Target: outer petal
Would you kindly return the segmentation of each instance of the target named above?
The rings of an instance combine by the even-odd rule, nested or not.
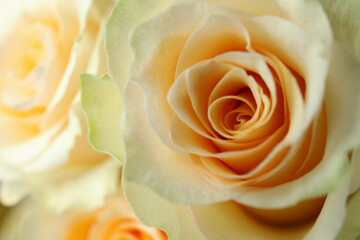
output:
[[[95,149],[109,154],[113,156],[123,163],[124,154],[123,143],[120,128],[120,121],[122,109],[121,99],[115,84],[111,78],[107,75],[100,78],[87,74],[81,75],[82,83],[82,106],[87,116],[89,128],[89,138]]]
[[[75,144],[69,153],[68,161],[56,169],[42,173],[34,174],[30,173],[22,176],[23,184],[32,194],[35,198],[39,200],[47,207],[57,212],[61,211],[67,207],[72,208],[79,208],[88,209],[97,206],[102,203],[102,198],[107,194],[113,192],[118,183],[118,173],[120,165],[113,159],[102,153],[94,151],[88,140],[87,129],[87,123],[85,115],[80,107],[80,103],[78,103],[76,109],[76,114],[82,128],[82,135],[76,138]],[[75,194],[68,195],[69,191],[73,191],[74,189],[78,189]],[[93,197],[86,197],[93,194]],[[62,198],[61,202],[57,201]]]
[[[66,14],[74,15],[78,19],[80,27],[80,32],[82,32],[86,26],[90,21],[93,25],[95,22],[101,22],[103,18],[108,16],[109,11],[114,4],[116,0],[75,0],[77,1],[69,0],[64,0],[60,1],[56,1],[56,8]],[[34,0],[26,0],[31,4]],[[67,28],[64,26],[64,30],[66,33]]]
[[[332,145],[328,144],[327,148],[336,147],[340,151],[348,151],[360,145],[360,110],[360,94],[359,96],[360,88],[360,72],[359,63],[348,50],[343,45],[335,41],[333,49],[333,59],[331,63],[327,82],[327,86],[325,100],[327,110],[328,124],[328,135],[332,135],[333,140]],[[341,139],[340,144],[336,143]]]
[[[338,40],[347,44],[355,53],[358,59],[360,59],[360,17],[359,13],[360,9],[360,2],[352,0],[333,1],[327,0],[319,0],[322,4],[329,17],[333,30],[335,36]]]
[[[4,42],[4,36],[6,36],[7,31],[11,30],[14,26],[14,23],[11,23],[12,18],[18,13],[21,8],[21,0],[10,1],[2,0],[0,2],[0,9],[6,9],[6,11],[2,11],[2,13],[0,17],[0,46],[3,40]]]
[[[335,239],[339,232],[346,216],[346,202],[349,195],[349,191],[350,179],[348,178],[334,191],[329,194],[328,195],[322,210],[310,232],[306,236],[303,240],[308,240],[327,239],[331,240]]]
[[[39,205],[35,205],[33,201],[29,200],[30,201],[25,201],[17,206],[7,210],[5,213],[6,214],[0,226],[0,238],[8,240],[22,240],[24,236],[30,236],[34,239],[41,240],[56,240],[56,237],[52,231],[56,225],[55,219],[48,213],[43,210]],[[21,219],[21,224],[23,228],[19,230],[19,219]],[[34,217],[42,220],[33,221]]]
[[[195,206],[191,207],[196,222],[201,230],[208,240],[216,240],[220,239],[233,240],[245,240],[249,239],[254,240],[261,240],[265,239],[270,240],[288,240],[286,239],[298,240],[302,238],[311,226],[311,224],[307,224],[291,228],[281,227],[275,227],[274,225],[270,225],[256,219],[240,206],[234,202],[225,202],[223,203],[204,206]]]
[[[93,73],[97,70],[99,66],[95,66],[91,61],[95,52],[91,50],[99,51],[94,47],[102,48],[102,45],[97,44],[104,36],[102,35],[101,24],[104,23],[113,4],[113,0],[96,0],[92,1],[86,0],[78,0],[72,4],[71,8],[68,7],[67,1],[60,1],[58,8],[62,15],[67,14],[75,14],[79,21],[80,26],[78,38],[67,40],[71,43],[75,43],[72,47],[70,59],[69,60],[63,76],[57,89],[47,108],[42,120],[42,127],[46,127],[52,124],[62,115],[66,114],[69,105],[78,92],[80,87],[79,75],[86,70]],[[97,69],[88,69],[90,63]],[[69,28],[66,25],[65,30]],[[67,22],[66,24],[72,24]]]
[[[88,61],[91,56],[91,51],[88,49],[92,49],[95,43],[95,39],[89,35],[89,31],[80,38],[79,37],[73,46],[72,45],[71,55],[66,68],[63,76],[59,84],[53,97],[49,103],[47,108],[42,118],[41,127],[46,128],[51,125],[58,120],[61,116],[65,115],[68,110],[70,104],[77,94],[80,87],[79,74],[87,68]]]
[[[55,180],[49,183],[45,181],[52,178],[48,176],[44,179],[40,177],[35,181],[30,179],[30,188],[36,198],[48,208],[55,212],[60,213],[68,209],[85,210],[90,210],[96,207],[103,205],[105,196],[115,192],[118,187],[120,165],[115,162],[113,158],[108,159],[108,160],[96,165],[81,169],[73,169],[73,172],[64,170],[62,173],[54,173],[52,177]],[[76,176],[72,176],[75,172]]]
[[[128,70],[133,58],[129,45],[128,38],[133,27],[143,22],[156,15],[168,6],[172,0],[119,0],[115,7],[114,7],[111,15],[107,23],[105,41],[108,58],[110,74],[116,82],[121,92],[122,92],[125,83],[128,79]]]
[[[216,0],[197,0],[199,1],[227,7],[232,9],[236,9],[252,13],[256,15],[276,15],[288,19],[292,22],[299,25],[304,29],[318,36],[319,36],[329,44],[331,43],[332,34],[330,26],[329,26],[327,17],[321,6],[318,2],[314,1],[294,0],[290,1],[284,0],[224,0],[220,1]],[[173,2],[186,2],[192,0],[176,0]],[[316,16],[316,21],[314,21],[314,16]]]
[[[82,131],[77,113],[79,110],[79,100],[74,102],[73,106],[69,113],[68,120],[68,124],[64,127],[63,121],[58,128],[63,131],[56,130],[57,136],[53,133],[45,134],[29,141],[23,144],[19,147],[8,149],[2,151],[3,165],[0,170],[0,176],[3,180],[0,197],[3,203],[9,205],[13,205],[23,197],[28,191],[25,186],[19,187],[18,186],[22,180],[19,180],[19,176],[23,177],[35,172],[34,174],[58,167],[66,162],[70,156],[70,152],[76,142],[76,138],[80,135]],[[24,159],[28,161],[22,162],[24,152],[31,153],[30,159]],[[34,146],[40,147],[42,151],[36,152],[37,148],[34,148]],[[17,164],[22,166],[21,170],[16,170]],[[33,147],[36,151],[30,151]],[[16,188],[10,187],[16,185]],[[15,167],[11,166],[13,163]]]
[[[82,131],[79,114],[81,114],[80,105],[80,100],[79,96],[73,100],[71,107],[69,110],[67,124],[65,128],[57,135],[36,159],[33,163],[30,163],[22,168],[25,172],[37,172],[46,171],[53,168],[58,167],[68,161],[71,149],[72,149],[76,142],[76,137],[81,135]],[[51,161],[48,160],[51,159]]]
[[[14,182],[3,182],[1,187],[0,196],[2,205],[3,204],[6,206],[11,206],[16,204],[17,203],[28,194],[28,190],[22,183]]]
[[[360,191],[358,191],[349,197],[349,195],[353,193],[355,185],[358,189],[359,186],[357,181],[355,181],[358,175],[360,169],[358,159],[359,161],[358,154],[353,154],[351,165],[352,171],[350,176],[333,192],[329,193],[322,210],[313,227],[304,240],[331,239],[345,240],[356,239],[360,236],[360,213],[359,209]]]
[[[149,187],[154,191],[172,202],[183,204],[205,204],[227,200],[228,197],[215,188],[203,178],[195,168],[185,160],[181,158],[163,144],[147,122],[144,110],[144,97],[140,88],[132,82],[128,82],[124,92],[124,106],[122,126],[121,128],[127,152],[124,167],[124,175],[125,181],[133,182],[141,185],[145,185]]]
[[[191,213],[188,207],[183,205],[176,205],[171,203],[160,197],[146,187],[136,184],[123,181],[123,187],[126,194],[126,198],[133,209],[136,215],[141,221],[147,225],[159,228],[165,231],[171,240],[181,240],[185,239],[198,240],[202,240],[206,239],[202,236],[192,218]]]
[[[353,170],[351,182],[351,193],[353,193],[359,189],[360,189],[360,147],[359,147],[355,149],[352,154],[352,160]]]
[[[360,235],[360,190],[359,190],[351,196],[350,197],[348,201],[347,208],[347,213],[343,227],[339,234],[337,238],[337,240],[346,240],[359,239]]]
[[[204,234],[208,240],[225,239],[229,240],[234,239],[252,239],[256,240],[265,239],[284,240],[289,239],[300,240],[335,239],[342,226],[346,213],[346,202],[349,191],[349,177],[337,190],[329,194],[327,198],[320,214],[315,223],[313,221],[303,224],[296,225],[293,227],[277,227],[257,219],[250,215],[245,209],[233,202],[228,202],[204,206],[195,206],[191,207],[195,219],[200,229]],[[356,224],[347,223],[352,227],[352,232],[356,231]],[[356,213],[350,217],[350,219],[356,217]]]

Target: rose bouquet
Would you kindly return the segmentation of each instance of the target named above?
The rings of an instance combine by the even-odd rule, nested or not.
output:
[[[17,206],[1,211],[0,239],[21,240],[29,236],[37,240],[46,239],[206,239],[271,239],[344,240],[357,239],[360,235],[360,17],[360,3],[353,1],[299,0],[165,0],[73,1],[45,1],[37,0],[7,13],[1,18],[10,20],[0,30],[1,55],[0,106],[0,199],[4,205],[13,205],[30,195]],[[89,146],[86,134],[89,129],[89,140],[98,153]],[[122,194],[122,190],[135,215],[130,210]],[[85,116],[81,112],[80,97]]]

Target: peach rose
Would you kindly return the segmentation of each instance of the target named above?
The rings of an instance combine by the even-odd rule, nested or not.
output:
[[[1,186],[0,199],[4,205],[11,205],[16,203],[30,192],[54,207],[66,208],[77,200],[68,198],[68,193],[62,191],[62,185],[71,178],[76,183],[77,176],[87,171],[92,171],[93,167],[103,165],[109,157],[94,151],[88,143],[86,121],[81,109],[79,92],[80,88],[79,74],[86,71],[98,74],[106,72],[106,60],[103,48],[103,29],[106,18],[113,4],[112,0],[102,1],[93,0],[80,1],[56,0],[52,1],[40,0],[18,1],[1,1],[2,14],[1,18],[0,47],[1,51],[0,62],[0,175]],[[117,181],[115,174],[108,174],[115,177],[107,183],[108,177],[103,178],[104,186],[100,189],[96,187],[89,191],[97,189],[98,196],[89,201],[85,199],[86,204],[101,203],[103,195],[107,193]],[[66,198],[68,202],[54,203],[55,198],[62,199]]]
[[[144,222],[165,229],[171,239],[334,239],[340,230],[346,215],[346,199],[357,190],[360,184],[354,177],[360,171],[358,155],[350,152],[360,144],[360,80],[360,64],[344,44],[335,39],[327,15],[319,2],[302,0],[254,0],[142,1],[120,1],[115,7],[107,24],[106,45],[110,73],[123,96],[122,132],[126,153],[123,181],[127,199]],[[152,205],[165,214],[154,219],[148,216]],[[106,116],[98,117],[97,131],[111,128],[103,123]],[[110,119],[117,109],[105,104]],[[118,136],[109,132],[107,142],[115,142]],[[148,196],[146,201],[140,200],[145,191]],[[171,226],[175,222],[182,226],[177,229]],[[103,150],[110,149],[103,144]]]
[[[108,196],[104,205],[97,209],[88,212],[68,211],[60,215],[55,215],[44,210],[41,206],[30,200],[13,209],[9,209],[7,214],[5,214],[0,230],[0,237],[7,239],[25,239],[31,237],[31,239],[42,240],[109,240],[113,239],[140,240],[167,240],[166,234],[158,229],[145,226],[137,219],[122,195],[123,194],[115,194],[111,196]]]

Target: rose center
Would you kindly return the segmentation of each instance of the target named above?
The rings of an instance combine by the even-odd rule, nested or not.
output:
[[[23,53],[19,56],[19,58],[18,65],[15,66],[11,69],[9,69],[9,73],[10,75],[13,70],[13,74],[18,78],[24,78],[29,74],[32,69],[38,65],[45,56],[46,54],[46,49],[43,43],[42,37],[41,33],[37,33],[32,36],[28,36],[30,37],[27,42],[25,42],[21,49]]]
[[[0,70],[3,76],[1,89],[2,93],[2,98],[4,105],[17,110],[29,110],[31,109],[26,102],[34,98],[38,91],[42,80],[51,58],[54,54],[54,45],[56,41],[56,29],[53,28],[52,24],[52,20],[43,21],[30,21],[24,23],[24,26],[12,33],[2,47],[3,48],[6,61],[0,63]],[[37,107],[41,106],[33,106]]]
[[[223,94],[210,103],[208,109],[208,117],[214,129],[220,137],[227,139],[237,136],[241,131],[249,127],[256,122],[258,106],[261,101],[259,97],[261,93],[260,89],[256,86],[255,81],[252,77],[247,75],[242,69],[237,69],[232,72],[230,76],[223,79],[224,83],[220,82],[214,90],[214,95],[217,92],[223,92]],[[234,77],[234,73],[241,72],[242,74],[239,78]],[[225,88],[229,90],[223,91],[219,91],[219,89],[224,90]],[[238,88],[240,84],[240,88]]]
[[[235,95],[226,96],[219,98],[209,105],[209,118],[213,125],[214,129],[216,129],[219,134],[223,136],[230,135],[236,135],[237,132],[247,127],[249,120],[251,120],[256,110],[256,104],[251,92],[248,88],[244,88],[246,89],[241,90],[239,94]]]
[[[249,120],[250,120],[253,114],[253,112],[249,108],[248,106],[244,106],[241,102],[236,104],[237,105],[235,109],[227,113],[224,117],[224,123],[225,127],[231,130],[240,130],[243,125]]]

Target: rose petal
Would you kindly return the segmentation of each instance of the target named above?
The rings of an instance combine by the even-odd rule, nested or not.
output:
[[[122,109],[121,100],[118,90],[114,82],[110,77],[106,75],[100,78],[87,74],[81,75],[82,87],[81,95],[82,102],[82,106],[87,116],[89,128],[89,139],[93,146],[99,151],[101,151],[111,155],[116,158],[123,164],[124,154],[123,143],[120,128],[120,122]]]
[[[123,181],[123,187],[125,191],[126,197],[129,203],[132,207],[137,217],[147,225],[159,228],[163,230],[167,233],[169,239],[178,240],[186,239],[203,240],[204,238],[199,231],[195,223],[187,206],[172,204],[159,196],[146,187],[136,184]]]
[[[138,83],[145,92],[146,104],[146,110],[149,122],[166,145],[171,146],[171,142],[168,135],[168,130],[170,126],[171,116],[173,112],[168,104],[165,100],[169,90],[174,81],[174,77],[176,70],[177,60],[186,41],[195,29],[201,26],[204,20],[211,15],[222,14],[231,16],[235,18],[243,18],[243,12],[233,10],[197,2],[192,2],[173,6],[165,12],[155,17],[144,24],[138,25],[131,36],[131,44],[135,57],[130,69],[130,78]]]
[[[252,138],[255,134],[258,138],[260,134],[264,138],[279,127],[283,122],[283,105],[281,104],[282,97],[279,93],[279,89],[276,88],[275,81],[270,70],[267,62],[268,60],[258,53],[252,51],[250,52],[229,52],[216,56],[214,60],[234,65],[247,71],[249,71],[259,75],[263,82],[259,81],[257,86],[261,88],[260,93],[261,102],[257,101],[257,111],[253,117],[259,117],[259,120],[254,123],[254,127],[242,130],[239,138],[237,138],[237,142],[246,143],[248,138]],[[210,97],[216,99],[215,90]]]
[[[21,4],[22,0],[16,0],[12,1],[1,1],[0,4],[0,9],[5,9],[7,10],[3,12],[0,17],[0,47],[5,39],[6,41],[6,36],[10,33],[8,32],[15,28],[16,25],[14,19],[22,8]],[[0,49],[1,53],[4,49]]]
[[[360,59],[360,16],[358,13],[360,9],[360,1],[344,0],[340,2],[342,3],[336,1],[320,0],[326,12],[331,23],[334,34],[336,39],[344,43],[354,51],[358,59]]]
[[[322,210],[315,223],[313,227],[306,236],[303,240],[324,239],[335,239],[341,228],[343,224],[344,220],[346,216],[346,202],[349,195],[349,186],[350,182],[348,177],[336,190],[328,194]]]
[[[253,1],[245,0],[224,0],[220,1],[216,0],[197,0],[199,1],[209,3],[220,6],[224,6],[230,8],[252,13],[256,15],[277,15],[290,20],[300,26],[301,26],[307,31],[322,38],[329,45],[331,44],[332,34],[331,28],[329,24],[327,16],[319,2],[315,1],[292,0],[291,2],[286,0],[251,0]],[[192,0],[176,0],[175,3],[187,2]],[[314,16],[316,16],[316,21],[314,21]]]
[[[35,179],[29,179],[29,189],[34,195],[36,199],[41,201],[47,208],[54,212],[59,213],[71,209],[82,210],[86,211],[103,205],[105,196],[114,192],[115,192],[118,186],[119,172],[120,165],[110,158],[105,161],[93,166],[89,166],[78,170],[79,171],[75,176],[63,169],[62,178],[59,173],[57,176],[57,180],[51,181],[58,173],[54,172],[52,177],[46,176]],[[73,166],[73,171],[77,170]]]
[[[208,240],[212,240],[225,239],[229,240],[248,239],[271,239],[275,240],[302,239],[311,226],[311,222],[308,224],[302,224],[298,226],[290,227],[284,227],[267,224],[250,215],[245,209],[234,202],[225,202],[204,206],[192,206],[191,209],[198,227]]]
[[[79,18],[80,27],[78,30],[79,37],[72,46],[70,58],[59,85],[45,112],[41,123],[41,127],[46,129],[47,127],[52,125],[58,118],[66,113],[69,109],[72,99],[74,99],[80,88],[79,74],[87,68],[93,51],[89,51],[89,49],[93,49],[99,41],[98,39],[103,37],[100,30],[100,24],[106,17],[112,6],[110,0],[103,1],[97,0],[88,5],[90,2],[84,1],[75,2],[76,6],[62,2],[60,2],[66,4],[59,6],[60,11],[64,11],[62,15],[69,17],[68,15]],[[72,5],[75,8],[69,9],[66,5]],[[68,42],[73,43],[74,35],[70,41]],[[63,23],[67,25],[72,23]],[[100,48],[103,46],[97,46]]]
[[[264,49],[274,55],[281,61],[293,69],[304,78],[306,84],[305,103],[305,112],[293,120],[301,120],[301,124],[295,128],[298,136],[309,126],[311,121],[321,106],[321,101],[325,87],[326,78],[330,56],[329,51],[331,50],[325,42],[315,36],[308,33],[301,29],[295,24],[273,16],[260,16],[243,21],[248,30],[253,44],[258,48]],[[286,80],[284,83],[289,95],[293,94],[295,90],[289,91],[291,88],[294,89],[294,85],[287,84]],[[294,107],[290,106],[290,110],[296,111]],[[262,40],[267,38],[267,42]],[[300,101],[295,101],[292,105]],[[282,37],[286,34],[286,38]]]
[[[201,27],[193,31],[190,37],[186,41],[186,43],[181,51],[178,61],[175,76],[179,76],[182,72],[191,66],[203,60],[210,59],[222,53],[234,51],[244,51],[250,49],[250,41],[248,32],[240,20],[242,20],[251,17],[252,15],[245,12],[233,12],[229,17],[225,15],[211,15],[207,17]]]
[[[333,56],[328,76],[325,100],[328,123],[328,137],[332,142],[327,143],[327,148],[334,148],[338,151],[344,151],[346,152],[360,145],[360,111],[355,110],[360,108],[360,70],[358,66],[359,62],[357,60],[348,49],[338,42],[335,42],[333,48]]]
[[[0,190],[0,195],[1,203],[6,206],[12,206],[19,202],[22,199],[27,195],[29,191],[25,185],[21,183],[15,182],[9,182],[3,181]]]
[[[176,116],[174,116],[172,122],[171,130],[172,128],[171,136],[174,141],[178,144],[180,148],[186,152],[202,156],[218,158],[228,165],[232,167],[233,170],[238,171],[238,173],[245,173],[240,178],[250,177],[253,174],[245,174],[257,165],[264,159],[273,147],[282,137],[287,128],[281,128],[272,135],[265,141],[254,148],[237,150],[225,152],[218,152],[212,142],[200,136],[193,131]]]
[[[245,104],[249,107],[252,113],[250,119],[246,123],[256,122],[257,120],[262,123],[263,119],[258,119],[269,114],[268,113],[270,108],[269,99],[263,95],[257,83],[253,77],[248,75],[242,68],[235,68],[227,73],[214,89],[209,99],[210,104],[206,109],[208,113],[208,117],[214,129],[226,139],[235,139],[242,142],[250,142],[254,139],[268,135],[263,133],[260,135],[258,131],[250,133],[247,131],[249,128],[242,129],[242,131],[237,131],[229,129],[225,129],[220,126],[222,119],[225,120],[225,116],[223,116],[222,112],[229,113],[230,111],[225,107],[230,104],[228,100],[236,100]],[[263,109],[261,100],[266,102]],[[243,89],[248,91],[240,93]],[[197,88],[198,92],[202,88]],[[210,101],[215,98],[217,100]],[[259,113],[262,110],[262,114]]]
[[[35,158],[45,149],[49,146],[49,144],[64,127],[66,121],[60,121],[47,131],[43,132],[32,138],[20,144],[9,147],[5,147],[1,150],[0,157],[2,163],[6,165],[12,165],[23,164],[31,159]],[[25,151],[27,154],[27,158],[23,158],[23,154]]]
[[[353,170],[351,182],[351,193],[353,193],[359,189],[360,189],[360,147],[357,147],[352,153],[352,157],[351,162],[353,166]]]
[[[124,177],[126,181],[148,186],[157,193],[171,201],[184,204],[204,204],[213,202],[222,201],[229,198],[217,190],[210,184],[204,180],[200,174],[189,162],[180,157],[161,142],[153,130],[147,122],[144,110],[144,97],[142,91],[133,82],[128,82],[124,94],[123,119],[122,132],[125,142],[125,146],[127,150],[124,168]],[[134,103],[137,107],[131,107]]]
[[[228,202],[206,206],[194,206],[190,208],[194,214],[195,219],[201,231],[205,234],[208,239],[238,239],[238,236],[242,236],[245,239],[287,239],[335,239],[342,225],[346,212],[346,201],[349,190],[349,178],[334,192],[329,194],[327,198],[320,214],[315,223],[311,221],[306,224],[298,224],[288,228],[274,225],[270,225],[258,220],[252,216],[240,206],[232,202]],[[351,234],[355,234],[358,229],[352,228]]]
[[[129,44],[128,39],[129,34],[133,27],[147,20],[156,15],[167,7],[171,2],[171,0],[127,0],[123,1],[120,1],[115,5],[107,22],[106,29],[105,43],[107,52],[110,74],[116,82],[121,94],[123,91],[124,83],[129,79],[128,70],[132,61],[133,57]]]
[[[36,110],[24,115],[18,112],[12,110],[5,107],[0,104],[0,124],[4,127],[0,136],[0,144],[3,146],[9,146],[23,142],[28,140],[35,135],[39,133],[38,124],[41,117],[41,110],[37,109]]]
[[[198,154],[207,156],[211,156],[216,155],[218,151],[214,145],[209,139],[205,138],[198,134],[194,131],[188,126],[176,115],[174,115],[171,124],[171,139],[176,143],[179,148],[188,153]]]
[[[199,108],[200,102],[203,104],[207,104],[212,88],[216,86],[217,82],[229,71],[233,68],[230,64],[218,63],[211,61],[205,61],[195,65],[179,76],[171,87],[168,93],[168,102],[178,117],[196,132],[204,137],[209,137],[214,140],[216,135],[207,118],[207,111],[203,111],[199,109],[198,113],[194,112]],[[198,83],[192,83],[192,88],[194,93],[191,100],[189,95],[188,82],[190,75],[192,76],[192,81],[196,81]],[[198,91],[198,87],[202,89],[202,91]],[[207,81],[200,81],[204,79]],[[199,85],[197,87],[193,85]]]
[[[76,140],[76,137],[80,135],[82,131],[79,119],[79,114],[83,114],[80,108],[80,97],[76,98],[72,105],[67,119],[65,119],[67,124],[65,126],[52,140],[48,142],[46,148],[32,161],[27,163],[22,166],[22,170],[27,173],[32,172],[40,172],[49,170],[59,166],[63,164],[67,161],[71,150],[75,144]],[[51,159],[51,161],[48,160]]]
[[[272,186],[296,179],[313,169],[321,160],[323,156],[326,143],[326,114],[323,110],[310,128],[306,131],[296,145],[292,147],[288,154],[274,167],[269,171],[255,179],[252,183],[261,186]]]
[[[339,234],[337,238],[337,240],[351,239],[358,239],[360,235],[360,192],[359,190],[349,197],[347,204],[347,208],[345,221]]]
[[[34,19],[30,18],[25,21],[25,25],[16,32],[12,33],[18,41],[10,39],[10,43],[6,44],[7,48],[4,52],[9,57],[4,56],[8,61],[4,68],[6,72],[4,73],[3,94],[2,96],[4,104],[21,111],[28,111],[34,108],[44,108],[55,91],[66,63],[66,49],[63,49],[59,42],[59,38],[53,18],[46,19],[39,15],[39,19]],[[17,65],[23,65],[26,67],[30,67],[29,72],[20,73],[12,72],[17,70]],[[25,47],[27,51],[24,51],[24,44],[30,45]],[[27,24],[32,21],[39,21],[31,24]],[[25,56],[27,57],[24,60],[18,61]],[[23,38],[29,39],[25,42]],[[30,65],[35,63],[35,67]],[[22,21],[18,24],[24,24]],[[27,28],[25,31],[23,28]],[[20,46],[14,46],[15,44]]]
[[[91,37],[85,34],[81,40],[81,45],[79,41],[75,43],[73,47],[71,52],[71,56],[64,74],[57,89],[44,114],[41,123],[41,128],[45,129],[49,127],[68,111],[72,101],[74,99],[80,88],[80,84],[79,75],[87,66],[87,61],[90,57],[91,51],[88,50],[94,46],[95,40]]]
[[[104,75],[109,72],[108,71],[107,63],[106,59],[107,59],[106,55],[106,51],[104,51],[104,45],[105,25],[106,21],[104,21],[103,24],[100,29],[94,48],[94,50],[90,59],[88,63],[88,66],[86,70],[86,73],[100,76]]]
[[[38,240],[48,240],[50,236],[54,236],[53,228],[54,230],[57,223],[55,218],[49,213],[45,211],[40,205],[36,205],[33,200],[28,200],[21,203],[15,207],[9,209],[4,220],[1,225],[0,232],[0,239],[23,239],[25,235],[27,238],[30,234],[34,238]],[[35,218],[38,221],[34,221]]]

